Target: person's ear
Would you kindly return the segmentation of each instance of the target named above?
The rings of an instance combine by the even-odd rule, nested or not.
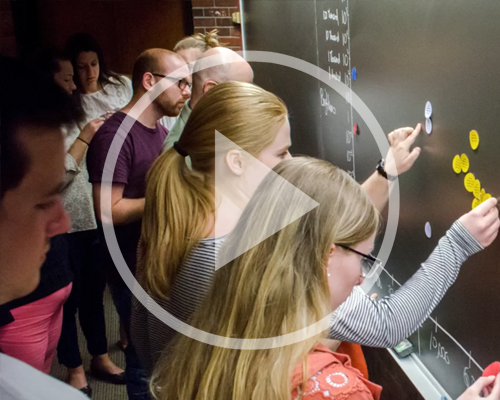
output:
[[[145,90],[147,91],[149,90],[156,84],[154,76],[149,72],[146,72],[143,76],[142,80],[142,84]]]
[[[333,265],[334,257],[338,252],[338,247],[334,244],[333,243],[330,247],[328,256],[327,261],[327,266],[326,264],[327,269],[331,266]]]
[[[211,89],[218,85],[217,81],[209,80],[205,82],[203,88],[203,92],[204,94],[210,90]]]
[[[230,150],[226,155],[226,163],[230,171],[234,174],[238,176],[239,176],[243,175],[244,169],[244,164],[242,155],[240,151],[238,150]]]

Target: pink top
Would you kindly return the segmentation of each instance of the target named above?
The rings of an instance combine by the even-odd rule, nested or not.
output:
[[[318,345],[310,354],[308,358],[309,377],[302,400],[379,400],[382,388],[379,386],[366,380],[358,370],[351,366],[351,362],[349,357],[343,354],[334,353],[324,346]],[[303,374],[302,373],[303,365],[299,364],[294,371],[292,379],[292,399],[300,399],[300,395],[302,391]]]

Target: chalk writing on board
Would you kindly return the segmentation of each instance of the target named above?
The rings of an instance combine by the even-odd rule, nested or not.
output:
[[[390,295],[394,294],[394,279],[393,277],[389,275],[391,278],[391,280],[388,286],[388,294]]]
[[[336,109],[330,102],[330,97],[328,91],[322,88],[320,88],[320,93],[321,105],[324,109],[325,115],[327,115],[330,113],[335,115],[336,113]]]
[[[334,34],[333,34],[331,30],[326,30],[326,39],[327,41],[340,42],[340,35],[338,31],[336,35]]]
[[[348,42],[348,31],[347,33],[343,33],[342,36],[342,45],[345,46]]]
[[[444,346],[441,345],[441,344],[434,335],[433,331],[431,331],[430,342],[430,350],[435,349],[436,351],[436,358],[444,360],[446,364],[450,365],[450,360],[447,352]],[[437,331],[437,326],[436,329]]]
[[[322,131],[327,141],[334,140],[345,133],[346,141],[346,148],[341,150],[345,155],[342,166],[351,176],[355,178],[355,159],[354,144],[355,140],[352,131],[352,111],[351,100],[352,96],[351,85],[349,37],[349,19],[348,0],[317,1],[318,6],[316,9],[318,41],[318,51],[320,55],[318,66],[328,72],[328,80],[342,82],[346,85],[346,94],[331,91],[323,86],[324,90],[320,90],[322,122]],[[332,123],[332,114],[335,115],[335,123]],[[346,99],[346,103],[342,102],[342,98]]]
[[[341,58],[340,53],[337,53],[336,57],[333,52],[333,50],[329,50],[328,53],[328,61],[331,63],[337,64],[341,64]]]
[[[337,8],[335,12],[331,12],[329,8],[328,10],[324,11],[323,12],[323,19],[326,20],[330,20],[337,21],[337,25],[338,25],[339,19],[338,14],[338,10]]]
[[[334,80],[341,81],[341,72],[338,72],[334,71],[329,65],[328,69],[329,75],[329,80]]]
[[[347,20],[348,14],[347,9],[343,11],[342,12],[342,23],[345,25],[347,25]]]
[[[343,61],[343,65],[345,66],[349,66],[349,54],[344,54],[342,55]]]
[[[344,82],[346,86],[350,87],[351,85],[351,77],[350,72],[346,72],[348,73],[345,73],[344,78]]]
[[[476,380],[474,376],[470,373],[471,365],[471,359],[469,356],[469,363],[468,367],[465,367],[463,371],[463,377],[464,383],[467,388],[471,386]],[[471,353],[468,354],[471,356]]]
[[[350,144],[352,140],[352,136],[353,136],[351,131],[347,130],[346,133],[346,143],[349,144]]]

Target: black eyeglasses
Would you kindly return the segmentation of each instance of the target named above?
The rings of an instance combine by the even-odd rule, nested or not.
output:
[[[351,248],[351,247],[340,244],[335,244],[338,246],[361,256],[362,258],[361,262],[362,274],[361,276],[364,278],[368,277],[371,271],[376,271],[382,263],[382,261],[374,256],[370,254],[365,254]]]
[[[177,84],[180,90],[183,91],[187,86],[191,91],[192,85],[192,84],[188,82],[184,79],[180,79],[161,74],[155,73],[151,73],[152,75],[177,81]]]

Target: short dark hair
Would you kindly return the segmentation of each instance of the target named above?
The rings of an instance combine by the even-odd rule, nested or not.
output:
[[[151,50],[147,50],[142,53],[138,57],[135,62],[133,68],[132,80],[133,90],[135,92],[142,89],[142,80],[145,73],[149,72],[154,73],[158,73],[159,69],[159,61],[157,53]]]
[[[96,39],[88,33],[77,33],[70,37],[65,47],[64,53],[69,57],[75,71],[75,76],[77,76],[77,67],[76,62],[78,55],[82,52],[95,52],[98,58],[100,71],[99,74],[98,81],[103,90],[106,84],[112,84],[116,85],[125,84],[120,75],[109,70],[105,61],[104,55],[100,46]],[[77,78],[75,79],[75,83],[79,90],[81,85]]]
[[[13,189],[19,185],[29,169],[30,161],[19,139],[19,128],[26,125],[59,128],[62,124],[70,123],[77,117],[75,109],[67,94],[51,79],[45,79],[39,75],[33,74],[32,69],[11,58],[0,56],[0,192],[0,200],[7,191]]]

